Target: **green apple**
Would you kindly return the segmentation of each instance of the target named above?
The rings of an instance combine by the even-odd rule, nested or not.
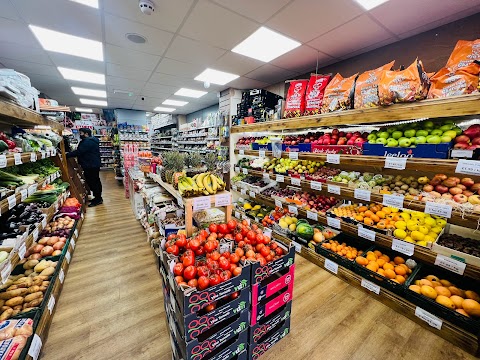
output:
[[[442,135],[441,138],[441,142],[443,143],[447,143],[451,142],[452,138],[450,136]]]
[[[410,140],[412,145],[415,145],[416,143],[416,137],[412,137],[408,140]]]
[[[377,136],[374,134],[369,134],[367,137],[368,140],[376,140]]]
[[[403,135],[404,134],[400,131],[393,131],[395,132],[391,133],[391,137],[394,139],[398,139],[402,137]]]
[[[447,136],[451,138],[452,139],[454,139],[457,135],[455,131],[453,130],[448,130],[443,133],[443,136]]]
[[[396,147],[398,146],[398,142],[397,140],[393,138],[389,138],[388,140],[387,138],[386,146],[391,147]]]
[[[377,135],[378,138],[382,138],[386,140],[388,137],[389,139],[390,134],[388,132],[384,131],[380,132]]]
[[[386,138],[380,137],[381,138],[377,138],[376,141],[377,144],[381,144],[385,145],[387,142]]]
[[[403,138],[399,140],[399,146],[402,147],[408,147],[412,144],[411,143],[410,139],[407,138]]]
[[[431,135],[436,135],[441,136],[443,133],[443,131],[439,129],[435,129],[431,131],[430,134]]]
[[[462,134],[463,132],[461,128],[460,130],[460,128],[456,126],[451,129],[451,130],[455,131],[457,136]]]
[[[426,137],[424,136],[417,136],[416,139],[416,144],[422,144],[426,143]]]
[[[440,136],[436,135],[428,135],[426,139],[428,144],[437,144],[441,143],[441,139]]]
[[[371,144],[376,144],[376,140],[369,140],[368,143]]]
[[[423,123],[423,127],[426,129],[430,129],[434,127],[434,123],[431,121],[426,121]]]
[[[418,137],[425,137],[429,135],[428,131],[426,130],[418,130],[415,135]]]
[[[378,130],[373,130],[373,132],[372,130],[370,134],[377,134],[378,132]]]
[[[416,133],[415,129],[409,129],[405,131],[404,132],[405,137],[411,138],[415,136],[416,134]]]
[[[452,129],[453,125],[451,124],[448,124],[441,126],[440,129],[441,130],[444,132]]]
[[[397,127],[388,127],[387,129],[386,127],[386,132],[388,132],[390,134],[394,132],[395,131],[397,131]]]

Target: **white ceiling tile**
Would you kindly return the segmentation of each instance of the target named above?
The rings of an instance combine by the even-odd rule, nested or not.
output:
[[[66,89],[68,85],[66,81],[60,76],[60,77],[56,76],[52,77],[53,76],[49,76],[34,74],[32,74],[28,76],[30,78],[32,86],[33,86],[38,89],[43,88],[45,88],[57,86],[64,86]]]
[[[180,34],[209,44],[221,48],[229,50],[235,46],[258,29],[259,25],[254,22],[205,0],[199,0],[194,9],[189,16],[187,20],[180,30]]]
[[[130,49],[156,55],[162,55],[166,49],[174,34],[122,18],[107,14],[105,16],[105,36],[106,42],[112,44],[124,47]],[[133,43],[126,38],[126,34],[133,33],[141,35],[147,39],[146,43],[142,44]]]
[[[65,54],[55,53],[48,53],[51,59],[55,66],[59,67],[64,67],[69,68],[98,73],[105,74],[105,66],[104,62],[69,55]]]
[[[178,86],[173,86],[165,85],[149,82],[144,86],[143,91],[151,91],[157,93],[169,95],[172,94],[178,90]]]
[[[157,72],[181,77],[190,78],[194,78],[205,69],[203,65],[193,64],[179,61],[172,59],[167,58],[163,58],[158,67],[157,68]]]
[[[102,41],[102,30],[100,13],[97,9],[77,3],[73,1],[59,0],[36,0],[33,2],[30,0],[14,0],[12,2],[23,19],[26,23],[39,26],[53,30],[98,41]]]
[[[270,27],[300,42],[307,42],[339,26],[361,14],[363,11],[358,4],[351,0],[320,1],[316,0],[297,0],[292,2],[266,23],[266,26]]]
[[[310,71],[316,68],[317,60],[318,56],[319,67],[336,60],[334,58],[316,50],[304,45],[299,47],[275,59],[270,63],[272,64],[292,71],[301,72]]]
[[[375,22],[368,17],[368,15],[363,15],[319,37],[307,44],[323,52],[331,55],[335,57],[340,57],[357,50],[387,39],[391,37],[391,34]],[[348,33],[348,37],[344,35]]]
[[[154,106],[150,106],[143,103],[140,103],[136,102],[132,107],[133,110],[146,111],[152,112]],[[155,107],[158,106],[157,104]]]
[[[139,69],[152,70],[154,69],[161,57],[120,47],[114,45],[106,44],[105,49],[105,59],[107,62],[126,66],[131,66],[133,65]]]
[[[18,20],[20,19],[16,11],[13,6],[8,0],[5,0],[0,2],[0,17],[7,18],[13,20]]]
[[[260,81],[257,80],[244,77],[241,77],[234,80],[228,84],[231,88],[240,89],[248,89],[259,88],[263,88],[269,85],[269,83]]]
[[[372,15],[394,33],[399,35],[434,21],[444,18],[449,15],[454,14],[463,10],[476,7],[477,13],[480,8],[480,0],[461,0],[449,1],[427,0],[418,1],[416,0],[403,0],[401,1],[389,1],[370,11]],[[406,9],[411,9],[411,11],[406,11]]]
[[[162,103],[164,101],[168,98],[168,96],[158,97],[154,97],[138,96],[135,102],[135,105],[142,105],[150,107],[150,108],[159,106],[163,106]],[[143,98],[144,100],[141,99]]]
[[[213,62],[227,51],[216,47],[205,44],[198,41],[189,39],[181,36],[176,36],[173,42],[169,48],[165,56],[169,58],[185,62],[207,66]]]
[[[252,19],[262,23],[269,19],[275,13],[288,3],[291,1],[289,0],[244,0],[240,1],[236,0],[212,0],[218,4],[228,8],[244,16]]]
[[[147,81],[150,76],[152,72],[149,70],[145,70],[139,69],[135,67],[130,67],[118,65],[110,63],[106,63],[106,69],[107,75],[121,77],[129,79],[144,81]]]
[[[42,49],[41,45],[38,42],[31,31],[29,29],[23,22],[2,18],[0,16],[0,42],[8,42],[38,49]]]
[[[15,60],[28,61],[36,63],[48,65],[52,65],[52,63],[46,52],[42,49],[34,48],[13,43],[5,42],[0,42],[0,53],[2,57]]]
[[[109,107],[116,108],[130,108],[134,105],[136,98],[134,97],[130,99],[121,99],[108,97],[107,99],[108,105]]]
[[[136,91],[131,91],[132,95],[132,96],[129,95],[125,93],[116,93],[113,91],[117,89],[116,87],[108,86],[107,87],[107,97],[110,98],[115,98],[119,100],[135,100],[137,95],[140,93],[140,90]],[[129,90],[124,90],[127,91]]]
[[[290,79],[296,73],[294,72],[280,68],[270,64],[266,64],[261,67],[245,75],[246,77],[264,82],[271,84],[282,81]]]
[[[257,68],[265,64],[264,62],[257,60],[238,54],[229,51],[217,60],[212,67],[218,70],[224,71],[236,74],[240,76],[252,71]]]
[[[15,70],[28,76],[34,74],[43,75],[53,77],[62,78],[60,74],[55,66],[40,64],[15,60],[0,58],[0,62],[7,67]]]
[[[146,82],[140,81],[118,77],[110,76],[106,75],[106,82],[107,86],[112,87],[116,89],[119,89],[129,91],[133,91],[142,89]]]
[[[194,1],[192,0],[167,0],[157,1],[155,12],[151,15],[146,15],[141,12],[138,5],[138,1],[126,0],[103,0],[103,7],[105,12],[122,17],[167,31],[176,32],[178,28]]]

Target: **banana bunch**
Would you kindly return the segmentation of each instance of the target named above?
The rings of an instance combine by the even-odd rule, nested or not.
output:
[[[212,173],[206,172],[208,173],[203,173],[195,175],[193,179],[203,195],[212,195],[224,190],[226,185],[222,179],[216,175]]]
[[[198,187],[196,182],[191,178],[186,176],[183,176],[178,179],[178,189],[182,197],[191,197],[201,195],[203,190]]]

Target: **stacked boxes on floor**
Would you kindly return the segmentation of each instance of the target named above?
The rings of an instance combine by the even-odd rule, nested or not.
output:
[[[256,120],[265,119],[268,112],[275,109],[279,99],[282,99],[282,97],[263,89],[251,89],[243,92],[241,102],[237,106],[237,118],[254,117]]]
[[[293,286],[295,252],[293,247],[285,247],[287,255],[262,267],[259,263],[249,264],[244,267],[241,274],[227,281],[203,290],[183,291],[175,282],[175,277],[171,270],[173,259],[162,250],[160,257],[159,266],[163,284],[164,304],[174,360],[231,360],[256,359],[284,336],[289,333]],[[216,301],[216,308],[207,312],[206,307]]]

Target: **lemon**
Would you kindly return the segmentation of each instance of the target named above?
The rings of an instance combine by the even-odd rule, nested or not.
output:
[[[407,226],[406,222],[404,221],[397,221],[395,222],[395,226],[398,230],[399,229],[405,230]]]
[[[289,225],[293,224],[293,222],[292,218],[288,217],[284,217],[286,218],[284,219],[287,225]]]
[[[243,206],[244,209],[247,210],[251,210],[252,208],[251,204],[247,203],[246,202]]]
[[[279,222],[280,227],[283,229],[284,229],[288,228],[288,224],[284,221],[286,220],[281,219]]]
[[[426,242],[434,242],[435,240],[436,239],[428,235],[425,235],[424,240]]]
[[[436,221],[437,225],[443,228],[444,226],[445,228],[446,223],[447,222],[443,219],[437,219]]]
[[[427,242],[425,241],[417,241],[417,243],[415,244],[426,247],[427,246]]]
[[[394,232],[394,236],[397,238],[401,239],[405,239],[406,235],[407,237],[407,232],[406,234],[405,230],[401,229],[396,229]]]
[[[418,241],[423,241],[425,237],[425,236],[422,232],[418,231],[412,231],[411,236],[413,240]]]
[[[425,225],[427,225],[431,227],[432,227],[436,226],[436,222],[435,219],[431,218],[432,217],[428,217],[426,218],[425,219]]]
[[[289,230],[291,231],[295,231],[296,229],[296,224],[293,223],[289,225]]]
[[[414,215],[412,216],[419,218],[425,218],[426,214],[422,212],[414,212]]]
[[[402,212],[400,215],[400,217],[404,219],[406,221],[410,220],[411,216],[410,218],[410,214],[406,213],[407,212]]]
[[[392,207],[390,208],[392,213],[398,213],[399,211],[399,209]]]
[[[437,236],[437,234],[431,231],[425,236],[429,236],[435,239]]]
[[[251,209],[253,210],[257,210],[261,209],[261,206],[260,205],[256,205]]]
[[[436,227],[433,227],[429,230],[432,232],[438,234],[442,231],[442,228],[438,226],[434,226]]]
[[[298,220],[297,218],[293,217],[291,218],[294,224],[296,224]]]
[[[413,243],[414,241],[410,236],[406,236],[405,239],[402,239],[407,242]]]
[[[413,220],[409,220],[407,223],[407,229],[411,231],[415,231],[418,230],[418,224],[417,222]]]
[[[430,232],[428,228],[425,226],[419,226],[418,229],[418,231],[425,235],[426,235]]]

